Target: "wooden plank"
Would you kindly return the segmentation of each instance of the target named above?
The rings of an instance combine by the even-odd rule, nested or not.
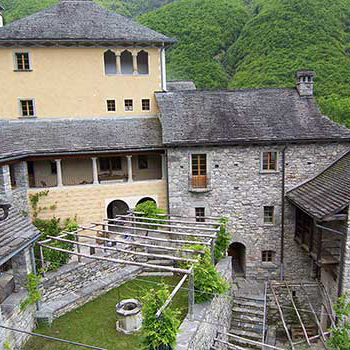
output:
[[[149,267],[163,271],[175,272],[183,274],[190,274],[189,270],[187,270],[176,268],[171,268],[171,267],[155,265],[137,262],[118,259],[95,256],[91,256],[86,254],[73,252],[68,250],[49,246],[38,243],[38,245],[39,245],[45,248],[57,251],[63,252],[68,254],[73,255],[79,256],[94,260],[98,260],[111,262],[121,264],[134,266],[145,267]]]
[[[309,346],[310,345],[311,345],[309,340],[308,335],[302,320],[298,310],[296,306],[294,301],[293,296],[287,283],[285,283],[289,297],[289,298],[291,301],[294,309],[302,328],[304,336]]]
[[[310,309],[312,312],[319,330],[323,340],[326,341],[326,339],[323,332],[322,327],[315,311],[308,294],[306,289],[304,287],[303,283],[300,283],[300,285],[307,299]]]
[[[267,344],[263,344],[263,343],[246,338],[235,335],[230,333],[220,332],[219,333],[235,339],[247,342],[248,344],[262,346],[268,347],[268,348],[276,350],[286,350],[281,348]],[[220,341],[218,340],[220,339],[216,338],[214,339]]]
[[[85,238],[89,238],[89,239],[102,241],[116,243],[120,243],[126,245],[130,245],[142,247],[160,249],[164,250],[171,251],[179,252],[179,248],[170,247],[144,243],[140,243],[133,241],[128,241],[120,239],[121,240],[100,237],[85,235],[81,235],[81,234],[78,236]],[[184,249],[180,248],[182,253],[183,252],[187,252],[192,253],[203,254],[206,252],[204,251],[199,251],[188,249]]]
[[[162,313],[170,303],[175,296],[186,280],[188,275],[184,275],[183,277],[174,289],[166,301],[163,305],[157,312],[155,316],[158,319]],[[190,271],[192,271],[192,267],[191,266]]]
[[[275,292],[273,285],[271,283],[271,290],[273,294],[274,299],[279,310],[280,316],[282,322],[288,339],[291,346],[291,349],[294,350],[295,348],[286,324],[284,318],[283,312],[281,308],[280,304],[278,300],[278,298]]]
[[[118,221],[123,224],[123,223],[127,223],[130,225],[124,225],[110,224],[107,222],[99,223],[95,223],[93,224],[100,225],[104,225],[112,227],[121,228],[128,228],[140,231],[147,231],[157,233],[173,235],[187,236],[194,237],[211,238],[215,238],[217,234],[207,234],[189,233],[169,231],[154,229],[147,228],[143,227],[144,228],[138,227],[134,227],[133,224],[137,225],[138,224],[142,224],[140,223],[130,221],[118,220],[116,220],[116,219],[112,221]],[[146,223],[142,223],[144,225],[152,225],[147,223]],[[158,224],[153,224],[154,226],[158,226]]]
[[[207,222],[187,221],[179,220],[165,219],[149,218],[141,216],[138,216],[136,217],[144,220],[164,222],[172,223],[196,225],[197,226],[219,226],[222,224],[219,222]],[[127,215],[118,215],[118,217],[130,217]],[[106,220],[110,220],[108,219],[103,219]],[[193,217],[194,219],[197,217]]]
[[[112,234],[124,236],[126,235],[132,237],[149,240],[154,241],[172,243],[190,245],[190,244],[199,245],[203,245],[210,246],[209,242],[194,241],[178,240],[174,240],[161,238],[145,236],[132,234],[128,232],[121,232],[105,230],[97,229],[90,229],[88,230],[99,232],[111,233]],[[120,226],[124,228],[126,227]]]
[[[60,238],[52,236],[48,236],[54,240],[64,242],[70,243],[74,244],[78,246],[84,246],[92,248],[102,249],[111,251],[122,252],[133,255],[136,255],[150,257],[154,257],[163,259],[167,259],[177,261],[189,262],[194,263],[198,262],[198,260],[178,257],[166,255],[162,255],[149,253],[137,252],[132,251],[113,247],[109,247],[107,246],[103,248],[95,244],[91,244],[80,242],[73,241]],[[80,253],[80,247],[76,252]]]

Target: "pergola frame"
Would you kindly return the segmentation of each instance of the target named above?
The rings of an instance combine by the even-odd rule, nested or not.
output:
[[[214,263],[214,244],[221,225],[219,221],[210,223],[215,228],[201,227],[202,222],[197,221],[167,220],[170,224],[164,224],[164,220],[160,218],[161,223],[144,222],[158,220],[156,219],[135,216],[135,212],[113,219],[108,219],[100,223],[93,223],[91,227],[80,226],[75,232],[65,232],[59,236],[50,236],[44,241],[38,242],[41,262],[41,266],[45,268],[43,249],[50,249],[78,257],[79,263],[84,258],[146,268],[151,268],[156,270],[183,274],[182,278],[161,308],[155,313],[158,319],[188,278],[188,311],[190,319],[193,319],[194,291],[194,264],[198,262],[198,256],[205,253],[205,247],[210,247],[213,261]],[[93,255],[96,249],[100,249],[104,251],[127,253],[132,257],[140,257],[166,259],[190,264],[190,268],[186,269],[144,262]],[[77,247],[76,251],[50,246],[51,242],[61,242],[70,243]],[[108,237],[109,235],[129,237],[147,241],[145,243],[124,239],[113,239]],[[196,250],[185,247],[191,244],[202,245],[204,250]],[[85,235],[85,231],[100,233],[105,237]],[[81,253],[81,247],[90,247],[90,255]],[[148,236],[150,232],[161,236],[168,235],[173,239]],[[149,253],[148,248],[163,250],[162,254],[154,253]],[[95,243],[80,242],[79,237],[94,240]],[[145,252],[134,251],[129,247],[144,248]],[[117,243],[125,247],[108,246]],[[105,228],[119,229],[116,231]],[[139,231],[140,234],[130,233]],[[178,225],[172,225],[173,221]],[[162,231],[158,227],[164,228]],[[175,239],[178,235],[180,239]],[[102,246],[98,242],[103,242]],[[193,255],[188,257],[188,253]],[[187,232],[178,232],[183,230]],[[197,233],[201,231],[206,233]]]

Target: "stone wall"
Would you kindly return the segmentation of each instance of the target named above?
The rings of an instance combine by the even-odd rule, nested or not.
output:
[[[213,301],[200,304],[195,304],[193,321],[190,320],[188,315],[181,325],[177,339],[176,350],[192,350],[209,349],[213,344],[218,331],[227,332],[229,329],[231,321],[233,301],[232,274],[232,268],[231,257],[227,257],[217,264],[216,269],[224,279],[228,282],[230,289],[224,294],[213,298]]]
[[[278,276],[280,267],[281,233],[282,163],[281,157],[283,146],[252,146],[220,147],[175,148],[168,151],[169,195],[170,213],[184,215],[194,211],[194,207],[206,207],[206,215],[217,215],[229,217],[229,223],[228,227],[232,234],[232,241],[243,243],[246,248],[246,274],[248,278],[254,278],[265,279],[269,274],[272,278]],[[319,172],[349,148],[349,143],[327,144],[289,145],[285,152],[286,166],[286,191],[290,189]],[[294,210],[290,204],[286,202],[285,269],[286,278],[293,279],[308,278],[310,274],[309,267],[309,259],[294,242]],[[208,175],[210,179],[210,190],[206,192],[191,192],[189,188],[190,163],[191,153],[207,153],[208,163]],[[262,151],[278,151],[278,171],[270,173],[261,173],[261,155]],[[263,225],[263,206],[275,206],[275,221],[273,225]],[[274,261],[270,263],[263,263],[261,258],[262,250],[271,250],[275,252]]]
[[[20,211],[25,212],[29,214],[28,195],[28,190],[29,186],[28,179],[28,171],[26,162],[23,161],[14,165],[14,173],[16,181],[16,188],[12,190],[13,201],[13,205]]]

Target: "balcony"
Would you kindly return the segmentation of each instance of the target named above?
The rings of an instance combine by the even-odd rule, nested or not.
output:
[[[58,159],[36,160],[28,162],[28,176],[30,188],[45,188],[90,185],[99,185],[123,183],[129,183],[154,180],[160,180],[165,178],[165,158],[163,154],[159,153],[147,153],[149,154],[105,156],[86,158],[64,158]]]
[[[194,192],[206,192],[210,191],[210,180],[208,176],[206,175],[193,175],[189,177],[189,191]]]

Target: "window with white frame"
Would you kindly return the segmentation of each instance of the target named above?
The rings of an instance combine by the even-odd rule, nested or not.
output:
[[[127,99],[123,101],[125,102],[124,103],[125,111],[133,111],[133,100],[131,99]]]
[[[116,110],[116,101],[111,99],[109,100],[107,100],[107,111],[110,112],[115,112]]]
[[[150,111],[150,99],[142,99],[142,111]]]
[[[30,70],[30,66],[29,53],[27,52],[16,52],[15,55],[15,70],[22,71],[28,71]]]
[[[267,152],[262,152],[262,158],[261,163],[262,161],[262,167],[261,165],[262,171],[270,172],[268,171],[275,172],[278,170],[278,164],[277,159],[278,155],[277,151],[265,151]]]
[[[29,99],[27,100],[20,100],[20,106],[21,116],[24,117],[30,117],[35,115],[34,104],[34,100]]]

